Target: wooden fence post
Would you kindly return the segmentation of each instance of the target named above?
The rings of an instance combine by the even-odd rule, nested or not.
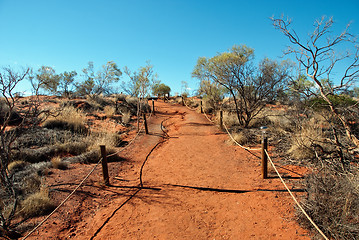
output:
[[[105,185],[109,186],[110,184],[109,179],[108,166],[107,162],[106,149],[105,145],[100,145],[101,154],[102,158],[102,167],[103,177]]]
[[[263,136],[262,141],[262,173],[263,179],[267,179],[268,175],[268,157],[266,152],[268,147],[268,140],[266,136]]]
[[[223,131],[223,112],[224,111],[220,110],[220,127]]]
[[[202,114],[203,112],[203,103],[201,99],[200,106],[200,110]]]
[[[154,100],[152,100],[152,111],[153,115],[155,115],[155,111]]]
[[[148,129],[146,117],[146,116],[145,112],[143,115],[145,128],[145,133],[148,134],[149,134]]]
[[[184,100],[183,96],[181,96],[182,102],[182,106],[184,106]]]

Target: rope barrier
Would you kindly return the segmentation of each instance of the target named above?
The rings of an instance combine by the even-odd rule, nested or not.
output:
[[[316,224],[310,217],[303,208],[288,187],[281,176],[274,164],[267,151],[266,149],[265,151],[266,155],[267,155],[270,162],[272,166],[276,172],[286,189],[289,193],[296,204],[302,212],[307,218],[310,222],[322,236],[325,240],[329,240],[329,239],[320,229]]]
[[[62,205],[70,199],[70,198],[82,185],[94,171],[101,162],[102,162],[103,158],[101,157],[94,167],[92,169],[83,179],[76,187],[60,204],[48,215],[36,226],[23,238],[21,239],[24,240],[26,239],[48,220]],[[135,136],[130,142],[129,144],[120,150],[114,153],[107,155],[107,157],[110,157],[115,155],[123,151],[129,147],[135,140],[139,135],[144,126],[144,122],[143,122],[139,130]],[[151,118],[152,114],[152,112],[150,113],[149,119]]]
[[[233,137],[230,133],[227,127],[223,121],[223,125],[228,134],[234,143],[235,143],[242,148],[249,151],[257,151],[261,150],[261,148],[257,148],[255,149],[247,147],[245,147],[238,143]]]
[[[44,223],[62,206],[82,185],[93,172],[102,161],[102,156],[101,158],[98,162],[93,168],[86,176],[77,186],[60,204],[48,215],[34,228],[21,240],[24,240],[26,239],[34,232]]]
[[[203,110],[203,113],[209,122],[210,121],[212,123],[213,123],[215,122],[211,120]]]

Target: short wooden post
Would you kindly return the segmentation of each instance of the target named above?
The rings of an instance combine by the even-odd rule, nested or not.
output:
[[[145,112],[143,115],[145,128],[145,133],[148,134],[149,134],[148,129],[146,117],[146,116]]]
[[[107,162],[106,149],[105,145],[100,145],[101,154],[102,158],[102,167],[103,177],[105,185],[109,186],[110,184],[109,179],[108,166]]]
[[[200,106],[200,110],[202,114],[203,112],[203,103],[201,99]]]
[[[262,141],[262,173],[263,179],[266,179],[268,176],[268,157],[266,152],[268,147],[268,140],[266,136],[263,136]]]
[[[152,112],[155,116],[155,111],[154,100],[152,100]]]
[[[223,112],[224,111],[220,110],[220,127],[223,131]]]
[[[184,100],[183,96],[181,96],[182,102],[182,106],[184,106]]]

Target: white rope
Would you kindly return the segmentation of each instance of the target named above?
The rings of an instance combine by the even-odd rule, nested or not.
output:
[[[266,155],[267,155],[270,162],[280,179],[283,184],[299,208],[311,223],[322,236],[325,240],[330,240],[326,236],[315,223],[310,217],[299,203],[292,192],[290,190],[279,173],[273,162],[270,157],[266,149],[265,151]]]
[[[257,151],[261,150],[261,148],[257,148],[255,149],[243,146],[236,141],[230,133],[227,127],[223,121],[223,127],[224,125],[225,129],[232,140],[232,141],[242,148],[249,151]]]
[[[203,110],[203,113],[209,122],[210,121],[212,123],[213,123],[215,122],[211,120]]]

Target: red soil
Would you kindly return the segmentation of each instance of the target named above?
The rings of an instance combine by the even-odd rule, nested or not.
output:
[[[309,239],[307,231],[301,228],[294,218],[294,203],[277,177],[270,170],[270,178],[265,180],[261,178],[260,160],[239,147],[227,145],[228,136],[213,125],[202,115],[179,105],[173,105],[157,101],[155,104],[157,113],[149,119],[149,135],[142,134],[125,150],[119,154],[127,161],[109,163],[111,186],[103,186],[102,181],[101,169],[97,168],[87,181],[70,200],[28,239]],[[46,180],[57,203],[61,201],[89,171],[94,165],[73,164],[69,170],[53,170],[53,174],[49,175]],[[305,170],[297,167],[286,166],[278,170],[286,175],[289,186],[297,185],[298,178]],[[148,153],[160,142],[144,164],[142,177],[144,189],[137,188],[140,184],[139,174]],[[163,140],[160,125],[162,121],[170,138]],[[34,225],[43,218],[33,219]],[[297,196],[304,193],[294,192]],[[133,133],[127,139],[132,139]]]

